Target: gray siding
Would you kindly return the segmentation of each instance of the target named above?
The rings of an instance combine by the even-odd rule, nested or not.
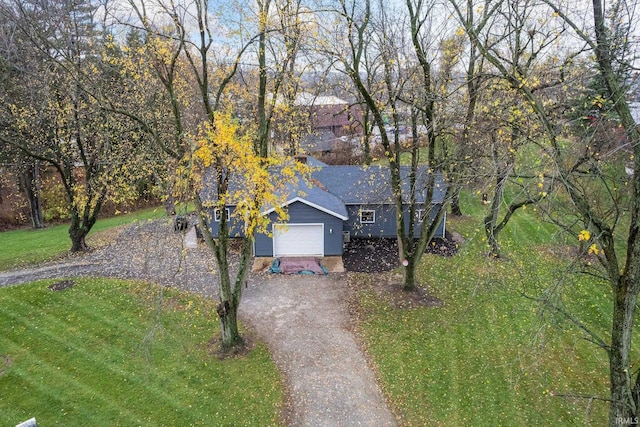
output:
[[[443,218],[438,225],[434,237],[444,237],[445,227],[445,222]],[[433,221],[439,210],[443,207],[440,205],[435,205],[429,213],[429,223],[433,222]],[[421,226],[417,226],[414,231],[414,237],[417,238],[420,236]],[[408,211],[405,215],[405,224],[408,224]]]
[[[288,206],[289,219],[286,222],[293,224],[320,223],[324,223],[324,256],[342,255],[343,249],[342,237],[343,225],[343,221],[340,219],[300,202],[295,202]],[[255,237],[255,256],[264,257],[269,257],[273,256],[273,240],[271,236],[259,232]],[[271,213],[269,216],[271,224],[279,222],[285,222],[285,221],[278,220],[276,213]],[[269,232],[272,232],[272,225],[269,225]]]
[[[347,208],[349,218],[345,223],[345,231],[349,231],[352,236],[357,237],[396,237],[396,232],[395,209],[392,205],[348,205]],[[360,210],[375,210],[375,223],[360,223]]]
[[[345,223],[340,219],[300,202],[295,202],[288,207],[289,217],[288,223],[324,223],[324,252],[326,256],[343,255],[342,231],[349,231],[352,237],[381,237],[392,238],[396,236],[395,208],[391,205],[365,205],[361,206],[351,205],[347,207],[349,218]],[[273,256],[273,241],[270,236],[261,233],[255,235],[255,256],[261,256],[268,257]],[[359,215],[360,209],[369,210],[375,210],[375,224],[361,224]],[[231,217],[231,237],[242,237],[243,225]],[[215,238],[217,236],[219,223],[214,220],[212,213],[209,225]],[[445,229],[445,220],[440,223],[435,237],[443,237]],[[275,212],[269,215],[271,224],[278,222]],[[430,211],[430,219],[434,218],[440,205]],[[419,237],[420,227],[415,230],[414,236]],[[271,232],[271,225],[268,231]],[[409,219],[405,217],[405,222]],[[233,213],[233,207],[230,208]]]
[[[244,224],[236,218],[234,218],[232,214],[235,207],[230,205],[228,208],[230,212],[230,237],[243,237]],[[208,209],[208,225],[211,230],[213,236],[215,239],[218,235],[219,226],[219,222],[215,221],[214,210],[212,209]]]
[[[392,238],[397,236],[395,213],[395,207],[392,205],[349,205],[347,207],[349,218],[345,223],[345,231],[349,231],[352,236],[365,238],[370,237],[379,237]],[[375,223],[361,223],[359,212],[362,210],[375,210]],[[441,221],[434,237],[444,237],[444,221]],[[437,204],[431,211],[429,216],[430,220],[433,220],[441,206]],[[408,206],[405,210],[405,222],[408,231]],[[421,227],[419,225],[414,231],[414,237],[418,237],[420,232]]]

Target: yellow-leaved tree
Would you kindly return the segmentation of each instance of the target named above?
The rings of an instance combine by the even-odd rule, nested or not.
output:
[[[241,132],[240,122],[229,111],[215,115],[213,126],[208,123],[202,124],[193,142],[192,150],[184,159],[185,176],[194,190],[195,201],[206,242],[215,255],[218,267],[219,293],[220,301],[217,310],[220,321],[223,348],[229,348],[242,343],[237,323],[237,312],[249,270],[255,233],[269,233],[269,216],[263,214],[265,208],[273,208],[278,217],[284,219],[287,215],[283,207],[288,190],[306,175],[307,166],[288,158],[275,155],[265,158],[259,155],[254,146],[255,138],[250,134]],[[240,258],[235,271],[231,271],[229,260],[229,241],[234,237],[240,240]],[[212,224],[217,212],[228,212],[228,214],[217,215],[217,234],[212,235]]]
[[[163,2],[129,1],[131,10],[137,17],[144,34],[128,45],[120,67],[128,75],[125,102],[111,99],[106,102],[106,107],[133,121],[153,142],[157,150],[166,156],[166,177],[174,177],[174,192],[179,190],[185,199],[193,201],[204,237],[214,254],[218,268],[218,314],[220,322],[222,350],[230,350],[244,344],[237,325],[237,313],[248,272],[255,232],[267,232],[267,218],[261,214],[266,206],[283,216],[282,203],[287,191],[299,179],[304,179],[306,166],[268,151],[275,102],[286,73],[295,57],[295,49],[287,49],[272,73],[268,71],[267,44],[277,43],[276,34],[283,32],[284,26],[274,16],[292,8],[278,8],[270,1],[258,2],[252,33],[242,40],[234,39],[233,34],[212,24],[218,21],[205,0],[196,0],[186,5],[179,2]],[[253,52],[257,55],[259,80],[254,90],[238,90],[237,85],[247,84],[237,77],[243,58]],[[229,247],[232,237],[241,240],[239,262],[235,263]],[[234,94],[243,92],[253,95],[247,99],[238,99]],[[210,228],[218,214],[215,232]],[[247,21],[243,21],[241,28],[247,28]],[[191,12],[187,16],[182,12],[187,9]]]

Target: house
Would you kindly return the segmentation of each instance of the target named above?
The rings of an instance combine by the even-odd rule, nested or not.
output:
[[[289,217],[286,223],[278,219],[274,207],[266,207],[263,213],[271,218],[268,234],[261,233],[255,234],[254,253],[256,257],[320,256],[339,256],[343,254],[344,244],[352,238],[396,238],[395,208],[389,183],[389,168],[384,166],[355,166],[351,165],[331,166],[325,165],[312,158],[308,158],[311,165],[316,166],[311,175],[311,183],[300,182],[296,188],[290,186],[284,190],[282,207],[286,209]],[[443,206],[446,190],[442,175],[437,172],[435,193],[431,204],[426,201],[425,184],[430,170],[425,166],[419,168],[415,192],[418,203],[417,216],[422,220],[432,220]],[[232,236],[241,237],[243,228],[231,214],[235,206],[227,206],[225,214],[231,221],[230,227]],[[216,237],[222,213],[216,211],[211,214],[210,228]],[[403,184],[403,194],[409,195],[408,166],[401,169]],[[438,226],[436,236],[444,237],[446,216]],[[420,227],[416,227],[415,238],[419,235]],[[405,210],[408,216],[408,205]]]
[[[336,96],[317,96],[304,92],[297,95],[295,103],[296,108],[304,111],[308,114],[311,133],[300,142],[300,148],[303,152],[325,154],[332,151],[335,147],[345,143],[354,137],[362,133],[362,112],[359,105],[352,105]]]

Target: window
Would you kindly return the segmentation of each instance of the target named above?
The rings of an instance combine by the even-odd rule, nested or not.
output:
[[[360,213],[360,222],[364,224],[369,223],[375,223],[375,210],[361,210]]]
[[[419,209],[417,210],[416,211],[416,217],[417,221],[421,222],[424,220],[425,216],[425,210],[423,209]]]
[[[221,214],[220,209],[216,208],[214,211],[214,219],[216,222],[220,222],[221,218]],[[226,221],[229,221],[230,219],[230,209],[225,207]]]

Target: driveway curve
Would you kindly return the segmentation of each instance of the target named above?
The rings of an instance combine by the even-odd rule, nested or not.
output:
[[[290,275],[251,274],[240,308],[240,316],[268,346],[277,365],[285,377],[288,388],[286,423],[291,426],[395,426],[396,422],[388,408],[367,361],[349,327],[348,299],[345,273],[322,276]],[[213,257],[204,244],[186,245],[182,234],[173,232],[171,220],[166,219],[135,224],[121,231],[113,243],[91,253],[67,258],[30,268],[0,273],[0,287],[41,279],[86,276],[101,276],[152,281],[167,286],[174,286],[209,297],[216,298],[216,278]]]

